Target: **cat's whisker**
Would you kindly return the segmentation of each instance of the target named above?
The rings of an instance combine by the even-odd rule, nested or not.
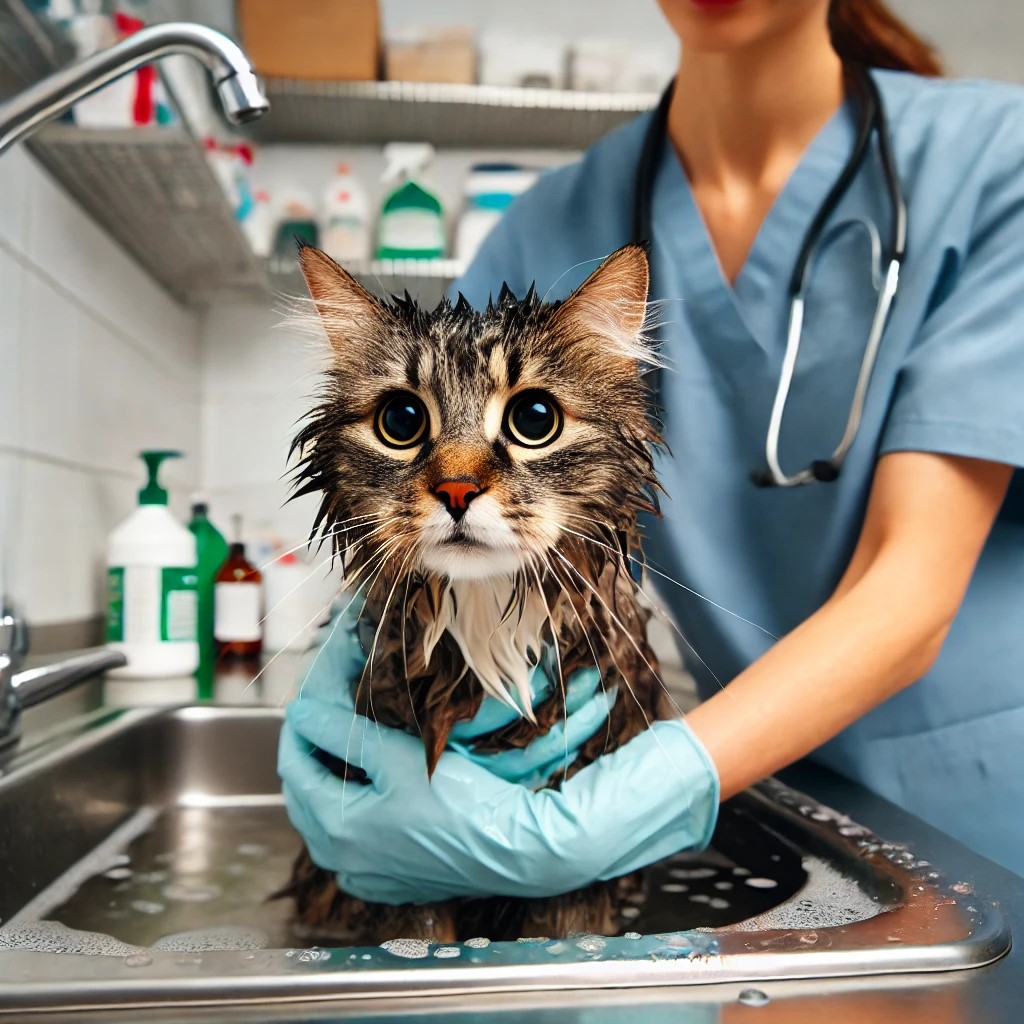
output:
[[[416,710],[409,674],[407,650],[407,638],[406,627],[409,615],[408,605],[409,601],[409,590],[413,574],[406,573],[406,585],[402,607],[401,648],[403,671],[413,720],[418,734],[422,735],[422,730]]]
[[[284,551],[278,553],[272,558],[256,567],[258,571],[262,571],[284,558],[311,544],[312,538],[307,539]],[[343,522],[338,524],[332,524],[329,530],[325,530],[322,536],[325,538],[333,535],[338,532],[346,532],[342,529],[337,528],[345,525]],[[379,519],[380,517],[375,514],[365,516],[355,517],[344,522],[352,522],[358,519]]]
[[[632,555],[627,554],[627,558],[636,565],[647,570],[673,584],[688,593],[730,616],[753,627],[774,640],[780,639],[777,635],[758,623],[745,617],[655,568],[645,559],[639,559]],[[615,553],[615,549],[591,537],[574,531],[562,524],[561,528],[573,535],[595,543]],[[559,514],[578,519],[593,526],[594,520],[578,514],[563,511]],[[601,523],[605,528],[612,529],[611,525]]]
[[[602,691],[606,697],[608,692],[601,664],[591,640],[589,632],[579,614],[568,590],[560,577],[555,571],[548,560],[544,559],[544,565],[564,595],[580,628],[581,633],[592,655],[599,677],[599,681]],[[611,713],[609,708],[609,714],[605,717],[606,731],[605,745],[607,749],[611,741]],[[606,650],[610,646],[605,641]]]
[[[618,625],[623,634],[632,643],[638,654],[654,677],[661,686],[663,691],[682,719],[685,715],[673,699],[668,688],[660,678],[629,633],[596,591],[570,561],[556,549],[552,549],[554,554],[573,570],[587,588],[591,590],[608,613]],[[685,782],[686,777],[684,772],[675,762],[655,731],[653,735],[657,744],[668,761]],[[620,670],[620,674],[637,703],[646,724],[646,728],[650,729],[651,723],[648,717],[627,678]]]
[[[557,636],[557,628],[546,599],[543,586],[535,565],[531,561],[530,568],[537,583],[539,595],[544,607],[555,650],[559,681],[563,702],[563,710],[567,717],[567,693],[562,668],[562,658]],[[565,770],[567,770],[569,761],[568,738],[567,730],[563,730],[563,736],[565,743]]]
[[[726,693],[729,692],[726,687],[689,640],[681,631],[671,618],[666,617],[665,621],[676,633],[687,647],[708,672],[722,691]],[[624,576],[634,588],[637,593],[641,593],[648,597],[643,590],[630,575],[627,571]],[[602,548],[611,551],[615,550],[589,537],[579,534],[580,538],[591,542]],[[662,684],[666,694],[680,714],[684,714],[667,688]],[[616,552],[617,556],[621,558],[621,552]]]
[[[552,553],[568,566],[599,601],[611,619],[618,625],[621,632],[633,645],[636,650],[664,691],[668,693],[667,688],[648,661],[621,621],[613,614],[608,606],[601,598],[598,592],[563,554],[556,549],[551,549]],[[628,676],[615,664],[620,676],[624,681],[644,720],[646,728],[650,727],[651,723],[643,705],[629,681]],[[591,619],[597,624],[591,612]]]
[[[333,559],[327,558],[314,565],[310,571],[269,609],[265,613],[259,620],[261,625],[266,621],[268,617],[276,611],[304,585],[325,566],[329,564]]]
[[[363,682],[364,677],[368,676],[369,681],[368,692],[369,708],[371,717],[377,726],[379,736],[379,725],[374,714],[373,705],[373,687],[372,683],[373,671],[373,662],[382,628],[387,620],[388,609],[407,565],[415,552],[415,548],[411,548],[406,554],[396,574],[394,582],[384,603],[369,655],[356,691],[357,698]],[[398,539],[403,539],[407,535],[403,535]]]

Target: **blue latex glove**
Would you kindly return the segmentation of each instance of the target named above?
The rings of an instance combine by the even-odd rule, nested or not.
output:
[[[705,847],[713,829],[718,807],[718,780],[713,762],[687,725],[680,721],[659,722],[623,747],[582,770],[559,790],[534,790],[503,779],[456,752],[442,753],[432,780],[427,779],[421,741],[405,733],[379,726],[344,707],[305,697],[290,704],[282,732],[278,764],[290,820],[305,839],[315,863],[336,873],[342,889],[362,899],[387,903],[431,902],[451,897],[492,895],[546,897],[624,874],[683,849]],[[311,756],[314,745],[363,768],[372,781],[366,786],[341,782]]]
[[[502,778],[535,788],[544,784],[555,772],[574,761],[580,747],[601,727],[616,699],[616,688],[604,692],[597,668],[580,669],[565,680],[567,717],[555,723],[547,733],[523,748],[488,754],[473,753],[472,741],[517,721],[520,713],[495,698],[486,695],[478,712],[472,720],[456,723],[450,734],[449,747],[463,754]],[[336,616],[321,628],[305,660],[299,699],[313,698],[353,710],[353,687],[349,684],[361,678],[367,658],[357,638],[354,608]],[[562,686],[555,671],[553,681],[542,663],[535,668],[531,676],[532,703],[535,707]]]

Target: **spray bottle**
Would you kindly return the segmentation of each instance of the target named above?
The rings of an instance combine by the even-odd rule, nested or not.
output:
[[[385,182],[401,181],[384,199],[378,226],[377,258],[382,259],[436,259],[443,256],[445,247],[443,210],[441,201],[416,178],[434,157],[434,148],[429,143],[391,143],[383,148],[387,164],[383,178]]]
[[[108,540],[107,559],[108,570],[107,645],[126,654],[128,665],[111,674],[127,678],[153,678],[189,675],[199,666],[199,647],[197,641],[197,549],[194,535],[177,521],[168,508],[168,492],[158,482],[159,469],[164,460],[182,455],[175,451],[145,451],[140,454],[148,469],[148,483],[138,492],[139,507],[113,531]]]

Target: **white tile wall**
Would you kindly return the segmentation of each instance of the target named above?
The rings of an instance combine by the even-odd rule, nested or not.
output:
[[[85,619],[101,613],[105,540],[110,530],[131,511],[143,472],[136,453],[143,447],[181,448],[191,457],[168,465],[165,474],[176,513],[186,516],[188,494],[198,487],[201,476],[199,326],[196,314],[177,305],[18,148],[0,159],[0,558],[8,590],[36,625]]]

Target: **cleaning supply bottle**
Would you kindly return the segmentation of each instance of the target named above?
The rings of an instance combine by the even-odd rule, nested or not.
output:
[[[387,164],[383,180],[388,183],[399,179],[402,183],[387,195],[382,206],[378,227],[377,258],[382,259],[436,259],[443,256],[445,248],[443,208],[437,196],[416,179],[433,158],[434,150],[429,143],[390,143],[383,148]]]
[[[258,661],[262,648],[262,574],[247,559],[241,536],[241,515],[232,517],[234,541],[230,545],[228,557],[217,573],[215,584],[215,612],[214,631],[219,659],[238,659]]]
[[[127,656],[127,666],[112,673],[124,678],[157,678],[192,674],[199,665],[199,647],[197,641],[197,549],[194,535],[177,521],[168,508],[168,493],[157,481],[162,461],[182,455],[175,451],[145,451],[140,454],[148,467],[148,483],[138,492],[139,507],[109,536],[107,552],[108,577],[107,644]]]
[[[193,502],[189,529],[195,538],[197,551],[198,605],[198,619],[197,638],[199,643],[201,664],[212,662],[216,652],[214,637],[214,592],[216,576],[229,555],[229,547],[224,537],[208,518],[208,504],[202,500]]]
[[[335,177],[326,190],[321,204],[319,230],[320,248],[339,263],[370,259],[371,237],[369,221],[369,204],[361,183],[347,163],[339,163]]]

